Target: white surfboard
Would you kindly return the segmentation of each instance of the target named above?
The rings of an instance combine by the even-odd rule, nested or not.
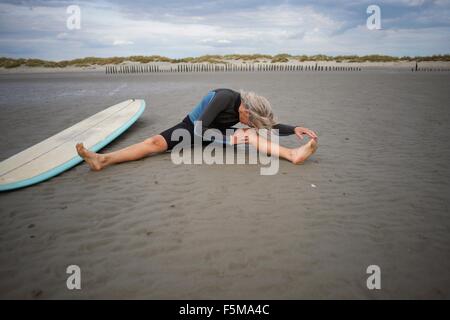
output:
[[[28,186],[41,182],[57,175],[67,170],[82,161],[82,158],[78,155],[75,147],[77,142],[83,142],[85,147],[90,150],[96,152],[105,146],[116,138],[126,130],[138,119],[145,109],[145,100],[130,99],[110,107],[72,126],[49,138],[5,160],[0,163],[0,191],[11,190]]]

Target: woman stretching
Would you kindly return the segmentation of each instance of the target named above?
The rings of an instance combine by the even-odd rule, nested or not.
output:
[[[192,144],[194,135],[200,136],[204,140],[203,133],[209,129],[220,129],[222,139],[215,138],[214,142],[218,142],[229,145],[244,144],[251,144],[258,150],[269,155],[281,157],[295,164],[300,164],[310,157],[317,149],[317,136],[313,131],[306,128],[280,124],[276,124],[270,103],[267,99],[252,92],[241,91],[237,92],[230,89],[217,89],[209,92],[193,110],[179,124],[141,142],[114,152],[103,154],[95,153],[85,148],[81,142],[76,145],[78,153],[88,164],[92,170],[101,170],[109,165],[141,159],[147,156],[170,150],[181,141],[172,139],[172,131],[181,128],[190,132]],[[304,134],[311,138],[309,142],[300,147],[291,149],[277,145],[269,140],[265,139],[258,134],[258,129],[278,129],[279,135],[290,135],[294,134],[303,139]],[[226,136],[225,131],[239,122],[250,127],[245,129],[236,129],[232,135]]]

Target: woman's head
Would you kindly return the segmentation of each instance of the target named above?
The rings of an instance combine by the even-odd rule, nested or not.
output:
[[[253,92],[249,92],[241,90],[240,92],[241,98],[241,102],[244,108],[245,109],[240,108],[239,112],[240,120],[243,123],[255,128],[262,129],[270,129],[276,124],[270,103],[265,97],[260,96]]]

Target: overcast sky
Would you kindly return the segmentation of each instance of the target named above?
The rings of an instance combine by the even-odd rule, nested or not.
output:
[[[0,56],[35,58],[58,60],[92,56],[100,57],[157,54],[175,58],[208,54],[245,53],[267,53],[316,54],[321,53],[330,55],[353,54],[426,55],[450,53],[450,0],[413,0],[347,1],[331,0],[301,1],[229,0],[205,1],[201,0],[121,1],[108,0],[98,1],[67,1],[63,0],[37,1],[0,1]],[[381,30],[369,30],[366,25],[367,16],[366,9],[371,4],[377,4],[381,10]],[[68,5],[77,4],[81,10],[81,29],[70,31],[65,23],[70,15],[66,12]]]

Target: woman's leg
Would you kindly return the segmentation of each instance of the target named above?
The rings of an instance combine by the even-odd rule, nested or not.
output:
[[[236,131],[237,134],[243,134],[248,136],[249,144],[253,145],[258,151],[263,152],[269,155],[277,156],[285,159],[295,164],[301,164],[311,156],[318,148],[316,140],[312,139],[304,145],[298,148],[288,148],[284,147],[264,138],[256,133],[255,129],[248,129],[244,130],[240,129],[243,131]]]
[[[101,154],[90,151],[84,147],[82,143],[77,143],[76,148],[78,153],[88,164],[92,170],[99,171],[109,165],[130,161],[138,160],[150,155],[166,151],[168,147],[166,140],[160,135],[155,135],[141,142],[122,149],[120,150],[109,153]]]

